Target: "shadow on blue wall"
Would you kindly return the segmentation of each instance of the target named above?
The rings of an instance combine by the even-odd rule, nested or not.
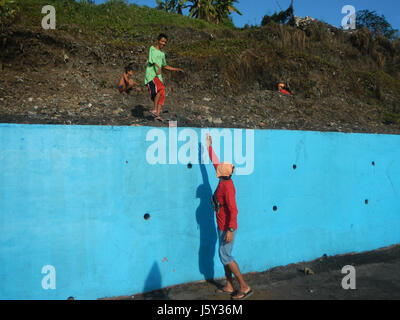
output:
[[[197,188],[196,197],[200,199],[200,203],[196,211],[196,219],[200,232],[199,262],[199,269],[205,280],[214,283],[214,258],[216,249],[217,236],[214,211],[210,201],[213,193],[209,182],[206,168],[204,164],[202,164],[201,157],[203,150],[201,143],[199,143],[199,162],[203,183]]]
[[[162,278],[160,270],[158,265],[157,262],[154,262],[150,271],[146,279],[143,290],[144,294],[143,293],[143,298],[147,300],[169,300],[168,293],[169,295],[169,290],[167,289],[161,289],[161,290],[158,288],[162,288]]]

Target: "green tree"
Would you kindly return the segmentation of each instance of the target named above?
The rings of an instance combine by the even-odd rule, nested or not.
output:
[[[191,4],[189,7],[189,16],[199,19],[202,19],[212,23],[221,23],[224,19],[229,18],[229,16],[233,11],[241,15],[240,11],[236,8],[233,4],[238,2],[238,0],[189,0]]]
[[[172,0],[157,0],[157,9],[160,10],[164,10],[168,12],[171,12],[171,3],[176,1]]]
[[[230,14],[234,12],[240,15],[242,15],[242,13],[232,4],[237,3],[238,3],[238,0],[220,0],[216,2],[217,19],[218,23],[226,19],[228,19]]]
[[[176,13],[181,15],[183,14],[183,10],[188,7],[186,4],[188,0],[157,0],[157,8],[160,10],[164,10],[171,13]]]
[[[356,25],[357,29],[361,29],[361,28],[365,27],[371,31],[375,36],[380,36],[378,35],[384,36],[392,40],[398,35],[398,30],[392,28],[391,24],[387,21],[384,15],[379,16],[376,11],[362,10],[357,12]]]
[[[266,15],[263,18],[261,24],[262,26],[266,25],[271,22],[275,22],[281,24],[293,24],[294,22],[294,15],[293,0],[292,0],[290,6],[285,10],[281,10],[279,13],[275,12],[272,16]]]
[[[8,27],[13,23],[18,12],[18,8],[14,0],[0,0],[0,36],[4,35]]]
[[[189,16],[193,17],[194,18],[201,19],[205,20],[209,22],[213,22],[215,21],[216,13],[216,9],[214,5],[213,0],[190,0],[191,4],[190,6],[189,4]]]
[[[183,10],[187,8],[188,6],[185,4],[189,1],[187,0],[177,0],[176,9],[176,13],[181,15],[183,14]]]
[[[8,31],[10,27],[14,21],[19,11],[19,9],[14,0],[0,0],[0,71],[3,70],[3,64],[5,49],[7,42]]]

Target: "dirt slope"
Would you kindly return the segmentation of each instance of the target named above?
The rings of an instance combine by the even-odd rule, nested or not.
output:
[[[178,126],[205,127],[223,127],[385,133],[400,133],[398,97],[400,96],[398,75],[388,76],[367,53],[362,53],[363,45],[343,39],[343,34],[331,37],[343,51],[338,57],[332,53],[338,49],[333,45],[324,51],[313,33],[309,37],[305,31],[275,25],[267,27],[248,30],[208,32],[165,26],[171,40],[165,50],[168,64],[183,68],[186,72],[182,74],[165,71],[167,97],[163,115],[165,119],[178,121]],[[119,45],[105,44],[101,39],[85,34],[21,26],[17,24],[10,32],[5,50],[4,70],[0,74],[0,123],[18,123],[167,126],[168,122],[161,123],[153,120],[148,111],[152,105],[145,87],[129,96],[121,95],[115,87],[126,63],[134,63],[136,81],[143,83],[148,47],[155,41],[153,36],[138,38]],[[291,88],[293,95],[288,97],[276,91],[276,82],[284,80]],[[359,74],[348,69],[359,64]],[[390,61],[397,61],[398,53],[394,52]]]

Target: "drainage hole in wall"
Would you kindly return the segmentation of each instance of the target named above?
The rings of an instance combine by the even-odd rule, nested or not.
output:
[[[128,164],[128,161],[126,161],[126,164]]]
[[[277,206],[273,206],[273,211],[277,211]]]
[[[71,296],[66,299],[68,300],[74,300],[76,299],[72,296]]]
[[[148,213],[147,212],[144,216],[144,217],[145,220],[149,220],[150,218],[150,214]]]
[[[192,168],[192,164],[190,163],[189,162],[187,166],[189,170],[190,169]]]
[[[297,165],[295,163],[293,166],[294,171],[295,170],[297,169]]]
[[[375,162],[373,160],[372,162],[372,166],[375,166]]]
[[[365,201],[366,206],[367,204],[368,206],[369,201],[367,198]]]

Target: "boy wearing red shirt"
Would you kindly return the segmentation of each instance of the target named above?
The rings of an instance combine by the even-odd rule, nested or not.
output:
[[[210,158],[216,170],[217,176],[220,180],[214,196],[218,202],[216,215],[219,237],[219,256],[221,261],[224,266],[227,282],[226,286],[216,291],[218,293],[232,295],[232,300],[241,300],[250,296],[253,292],[251,288],[245,282],[238,266],[231,254],[237,227],[237,216],[238,212],[235,197],[235,187],[231,179],[234,169],[233,164],[223,162],[220,163],[212,148],[212,138],[207,134],[207,145]],[[232,272],[241,285],[239,291],[234,295],[233,279]]]

